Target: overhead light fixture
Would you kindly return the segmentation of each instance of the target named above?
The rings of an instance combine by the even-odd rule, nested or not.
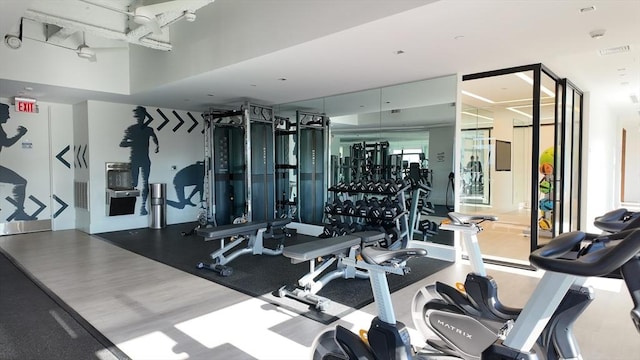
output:
[[[581,13],[584,13],[594,11],[596,10],[596,7],[594,6],[590,6],[588,7],[584,7],[579,9],[580,14]]]
[[[515,73],[515,75],[526,82],[530,85],[533,86],[533,79],[527,75],[521,72],[517,73]],[[540,90],[547,95],[551,97],[555,96],[554,92],[550,90],[543,85],[541,85],[541,89]]]
[[[532,120],[533,116],[522,111],[518,110],[513,107],[508,107],[507,109],[514,112],[522,115]]]
[[[461,93],[468,96],[485,102],[490,104],[494,104],[495,102],[486,98],[480,96],[469,92],[464,90]]]
[[[19,35],[7,34],[5,35],[4,40],[6,45],[10,48],[15,50],[20,48],[22,44],[23,24],[23,20],[21,17],[19,28]]]
[[[87,46],[83,44],[78,47],[76,51],[78,57],[85,59],[91,59],[95,57],[95,52]]]
[[[606,55],[610,55],[622,53],[630,52],[630,47],[629,45],[626,45],[622,46],[605,49],[599,50],[599,54],[603,56]]]
[[[481,118],[486,120],[493,121],[494,119],[489,117],[473,113],[465,111],[464,111],[460,113],[478,118]]]
[[[186,21],[190,22],[194,22],[196,20],[196,16],[195,12],[194,12],[190,10],[186,10],[184,13],[184,17]]]
[[[22,44],[22,41],[19,36],[8,34],[4,37],[5,44],[10,48],[16,50],[20,48]]]

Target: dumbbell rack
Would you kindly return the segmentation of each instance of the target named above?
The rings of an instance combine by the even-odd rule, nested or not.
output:
[[[406,208],[406,197],[405,192],[412,186],[406,185],[396,191],[357,190],[336,188],[337,187],[331,187],[327,190],[334,193],[343,201],[350,200],[355,203],[359,200],[364,200],[365,196],[388,197],[392,200],[396,200],[400,211],[397,211],[394,217],[371,217],[370,215],[350,214],[335,211],[329,212],[324,212],[330,217],[339,216],[342,223],[349,223],[356,222],[360,223],[370,221],[389,224],[394,224],[397,230],[397,238],[391,243],[386,244],[388,249],[397,249],[406,248],[409,240],[409,213]]]

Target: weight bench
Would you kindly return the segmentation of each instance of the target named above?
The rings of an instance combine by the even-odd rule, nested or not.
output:
[[[295,264],[307,261],[309,262],[310,271],[299,279],[297,286],[287,285],[279,289],[276,294],[280,297],[289,297],[313,306],[319,311],[323,312],[327,310],[330,304],[330,300],[316,294],[333,279],[342,278],[348,279],[355,278],[368,279],[368,273],[357,269],[352,265],[347,265],[342,261],[346,258],[353,259],[354,263],[362,248],[374,245],[385,240],[385,233],[373,231],[366,231],[335,237],[323,238],[310,242],[284,247],[283,255],[291,259],[291,262]],[[329,272],[320,278],[316,280],[326,269],[337,262],[337,266],[335,270]]]
[[[220,239],[220,249],[210,254],[212,262],[208,264],[201,262],[196,266],[200,269],[206,268],[214,271],[223,276],[229,276],[233,273],[233,269],[226,265],[237,257],[247,254],[258,255],[278,255],[282,254],[284,247],[283,243],[286,235],[285,226],[292,221],[288,219],[277,219],[266,222],[251,222],[236,224],[231,224],[214,227],[200,228],[196,230],[197,234],[204,237],[205,241]],[[264,248],[264,239],[272,239],[281,240],[275,249]],[[225,256],[229,251],[238,246],[246,239],[248,239],[246,247],[234,251]],[[225,245],[225,238],[230,238],[232,241]]]

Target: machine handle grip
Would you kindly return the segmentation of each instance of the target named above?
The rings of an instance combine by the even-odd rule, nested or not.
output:
[[[532,252],[529,259],[533,265],[542,269],[556,272],[581,276],[604,276],[618,269],[623,265],[637,256],[640,251],[640,230],[634,230],[628,232],[626,237],[622,240],[608,243],[607,246],[597,251],[581,256],[576,259],[572,260],[561,258],[565,253],[570,251],[577,242],[581,241],[584,237],[584,233],[578,232],[574,232],[564,233],[556,237],[545,246]]]

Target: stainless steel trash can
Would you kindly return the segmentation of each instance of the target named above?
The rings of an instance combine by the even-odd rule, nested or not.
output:
[[[150,223],[149,227],[153,229],[160,229],[166,227],[166,183],[152,183],[149,190],[150,198]]]

